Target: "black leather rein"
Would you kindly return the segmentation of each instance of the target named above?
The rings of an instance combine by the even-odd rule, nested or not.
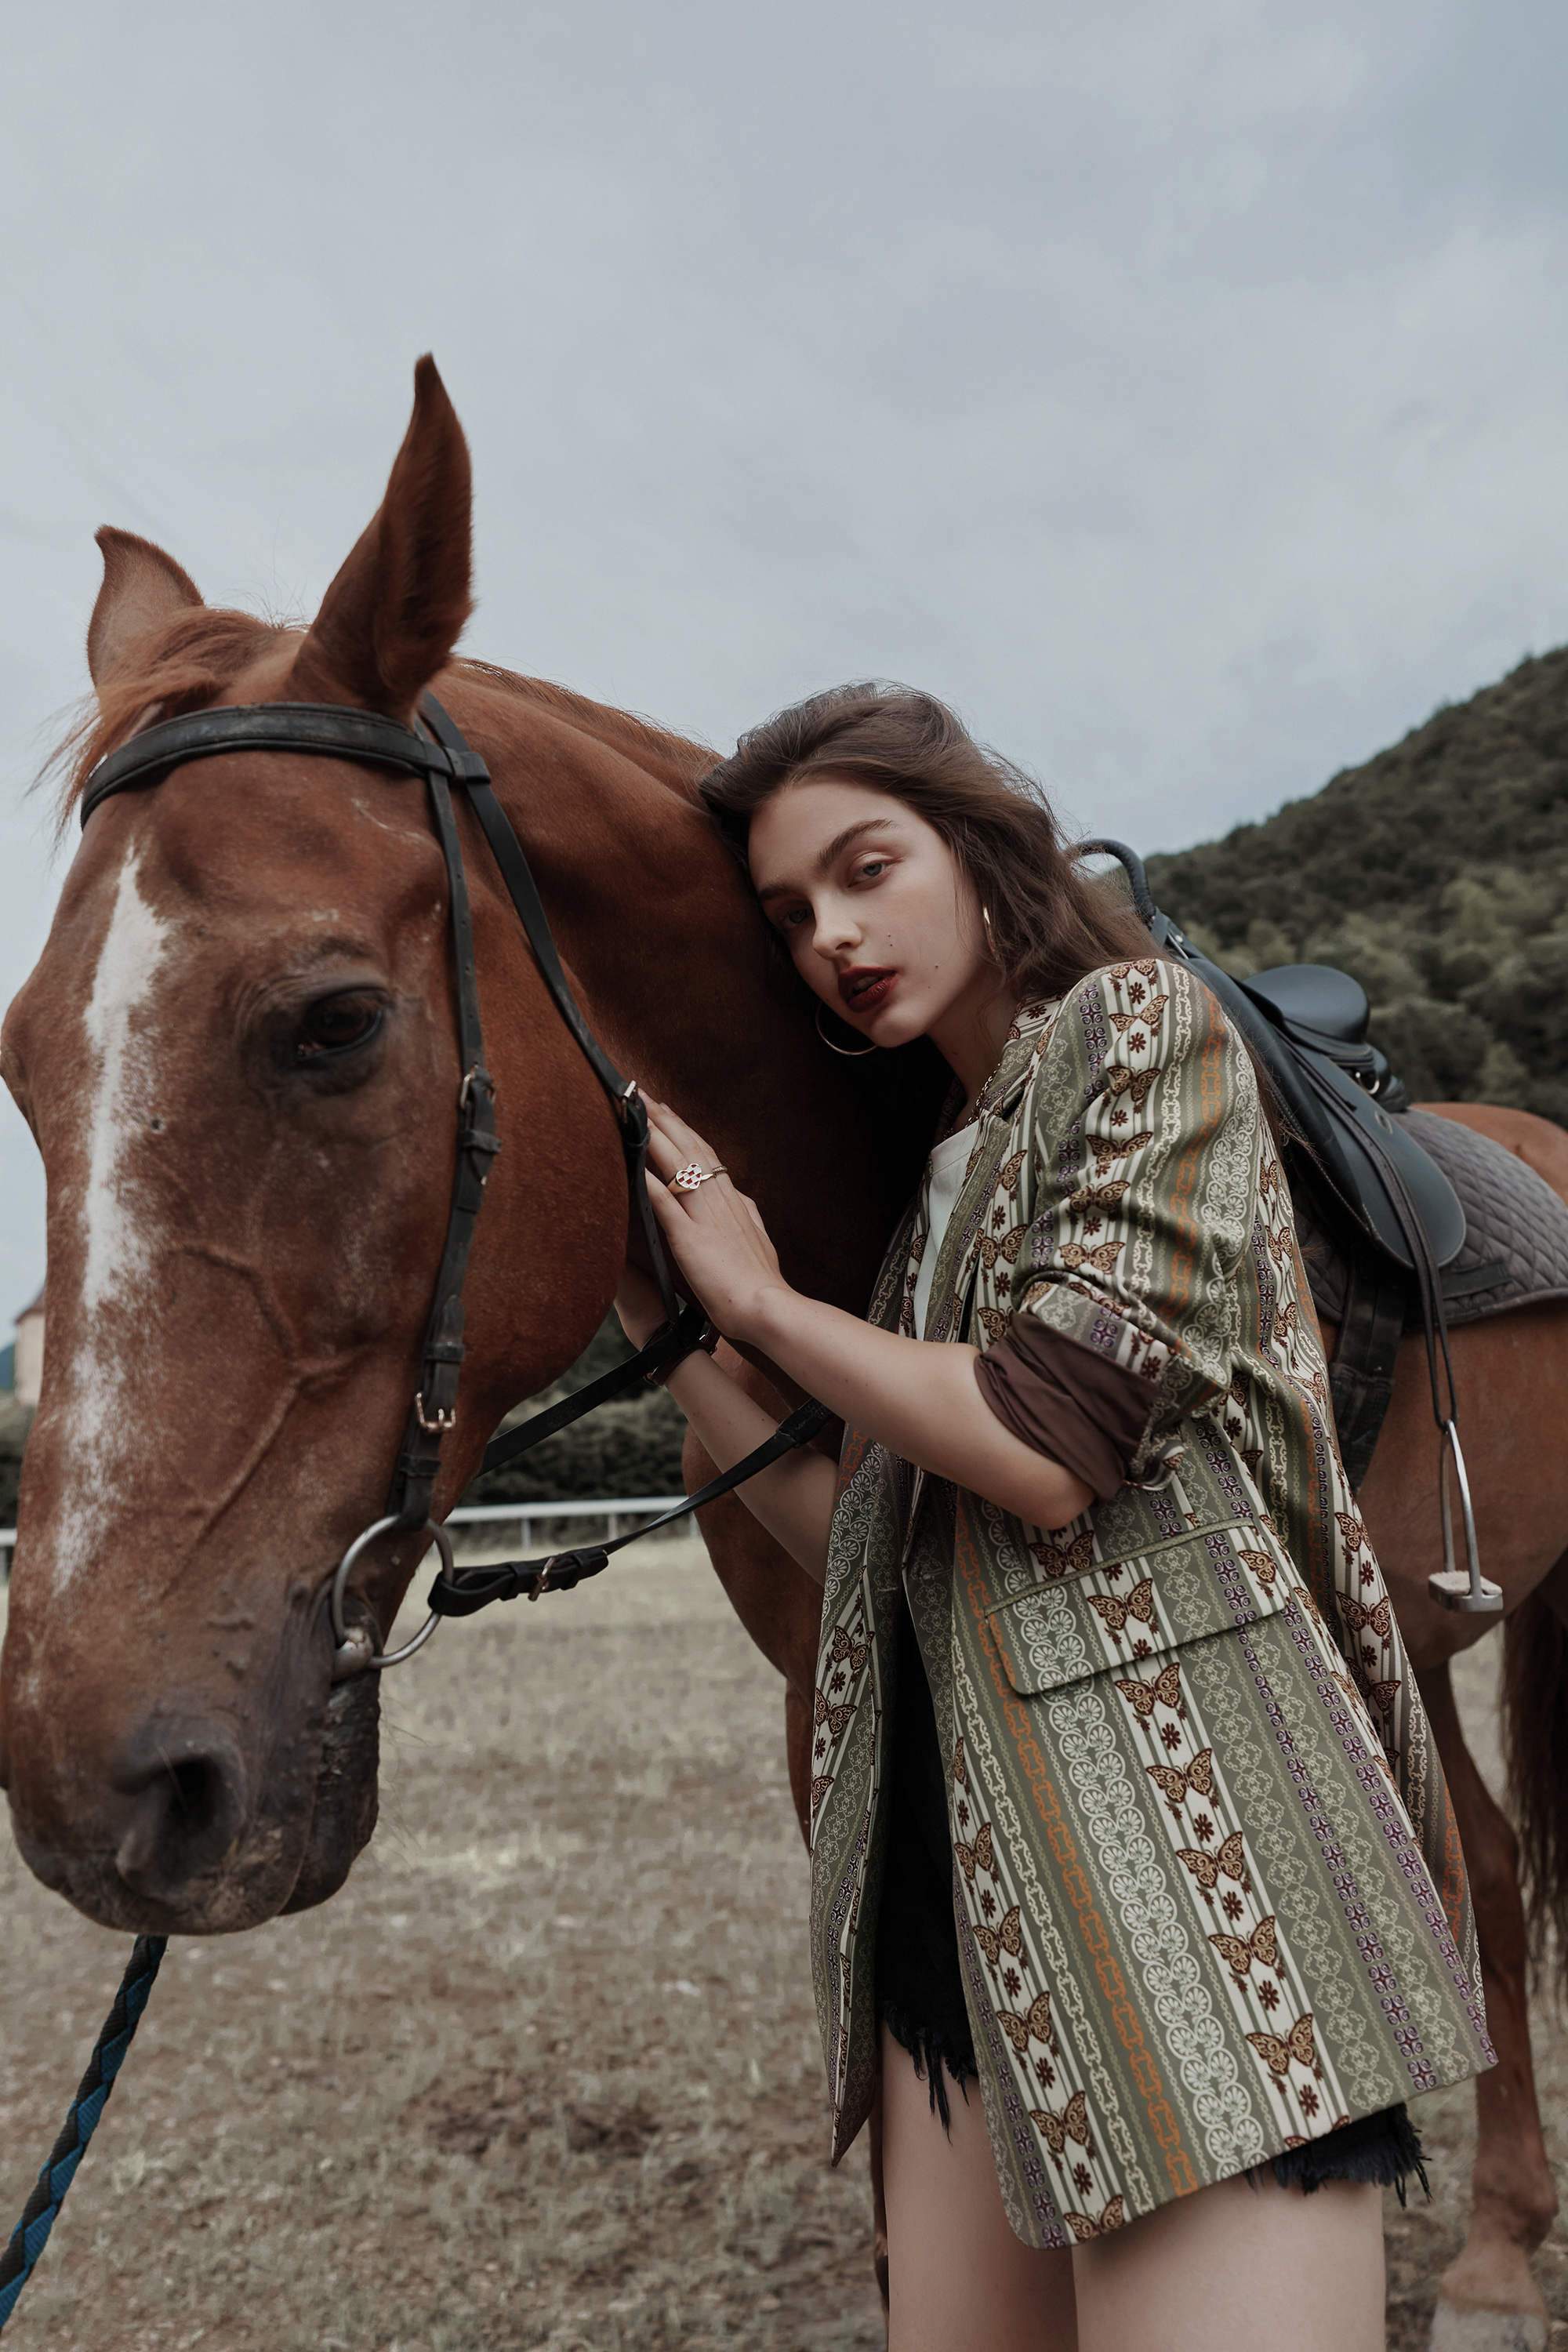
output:
[[[648,1121],[636,1079],[624,1079],[588,1027],[564,974],[524,850],[493,789],[488,769],[433,694],[420,703],[423,733],[388,718],[342,706],[297,703],[217,707],[153,723],[95,765],[79,801],[81,825],[111,793],[156,783],[190,760],[267,750],[345,759],[424,780],[447,873],[459,1055],[457,1157],[447,1227],[423,1345],[418,1384],[404,1431],[384,1517],[364,1531],[340,1560],[331,1602],[342,1673],[395,1663],[421,1643],[441,1616],[468,1615],[492,1601],[566,1589],[604,1569],[614,1550],[732,1488],[812,1436],[833,1416],[810,1399],[794,1411],[761,1447],[642,1528],[597,1546],[482,1568],[455,1569],[446,1531],[429,1520],[443,1438],[455,1424],[464,1345],[463,1288],[472,1239],[491,1161],[501,1146],[495,1121],[495,1085],[486,1066],[468,885],[452,795],[460,790],[479,823],[552,997],[616,1111],[633,1205],[657,1279],[665,1319],[656,1335],[631,1359],[488,1444],[481,1473],[513,1461],[561,1428],[690,1351],[707,1330],[702,1309],[679,1293],[647,1188]],[[346,1627],[342,1607],[347,1570],[374,1535],[427,1528],[440,1546],[444,1564],[428,1594],[429,1620],[414,1641],[396,1653],[369,1652],[365,1629]]]

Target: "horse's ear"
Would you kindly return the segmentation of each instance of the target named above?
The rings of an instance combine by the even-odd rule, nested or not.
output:
[[[291,670],[288,691],[291,698],[352,701],[406,719],[423,689],[446,663],[471,611],[471,478],[467,442],[432,358],[427,353],[416,363],[414,415],[393,467],[383,505],[328,589]]]
[[[203,604],[204,599],[183,568],[159,546],[133,534],[104,525],[94,534],[103,558],[104,575],[89,623],[87,646],[89,672],[95,688],[102,685],[135,643],[168,624],[180,611]]]

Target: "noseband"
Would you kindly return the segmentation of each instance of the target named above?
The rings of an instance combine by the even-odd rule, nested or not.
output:
[[[590,1410],[688,1353],[707,1332],[702,1308],[679,1296],[647,1189],[648,1119],[636,1080],[623,1077],[587,1025],[563,972],[524,849],[494,793],[487,766],[433,694],[421,697],[421,730],[351,707],[286,702],[213,708],[153,724],[95,765],[83,786],[81,825],[111,793],[156,783],[191,760],[266,750],[347,760],[424,780],[447,875],[459,1057],[456,1163],[447,1225],[423,1345],[419,1378],[398,1451],[385,1510],[342,1554],[327,1593],[335,1645],[334,1678],[401,1662],[423,1644],[443,1615],[468,1615],[492,1601],[567,1589],[600,1570],[621,1546],[730,1489],[809,1438],[831,1418],[827,1408],[809,1399],[760,1448],[643,1528],[602,1546],[479,1569],[454,1569],[449,1536],[430,1516],[443,1439],[455,1424],[464,1347],[463,1281],[490,1164],[501,1145],[495,1123],[496,1087],[485,1062],[468,883],[452,798],[461,791],[478,822],[555,1004],[616,1109],[631,1199],[658,1287],[665,1321],[635,1357],[489,1443],[480,1474],[510,1462]],[[351,1570],[374,1539],[396,1529],[433,1538],[443,1559],[424,1626],[398,1651],[376,1650],[369,1625],[348,1623],[344,1606]]]

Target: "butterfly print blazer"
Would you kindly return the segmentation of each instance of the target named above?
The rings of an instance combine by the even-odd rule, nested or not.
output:
[[[837,2161],[867,2116],[879,2065],[874,1970],[900,1579],[931,1689],[948,1796],[955,1923],[985,2116],[1010,2224],[1026,2242],[1053,2248],[1093,2236],[1350,2120],[1491,2066],[1474,1921],[1455,1818],[1427,1719],[1336,1446],[1321,1339],[1296,1238],[1290,1197],[1247,1053],[1211,990],[1183,965],[1156,957],[1096,968],[1059,998],[1023,1005],[979,1105],[979,1129],[934,1270],[925,1337],[991,1349],[1029,1317],[1142,1383],[1148,1412],[1121,1486],[1055,1532],[1029,1523],[846,1427],[829,1544],[816,1687],[812,1797],[812,1961]],[[911,1295],[926,1234],[923,1182],[892,1237],[868,1312],[872,1323],[912,1334]]]

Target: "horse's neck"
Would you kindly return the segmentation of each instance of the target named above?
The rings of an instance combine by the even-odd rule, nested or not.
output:
[[[565,713],[505,689],[484,694],[486,727],[505,736],[508,756],[494,761],[497,790],[533,864],[555,937],[587,1021],[616,1064],[686,1118],[754,1199],[792,1286],[858,1312],[862,1309],[899,1201],[855,1065],[824,1047],[807,1013],[778,983],[753,901],[690,792],[703,754],[673,738],[644,743],[618,714],[605,713],[602,735],[588,710]]]

